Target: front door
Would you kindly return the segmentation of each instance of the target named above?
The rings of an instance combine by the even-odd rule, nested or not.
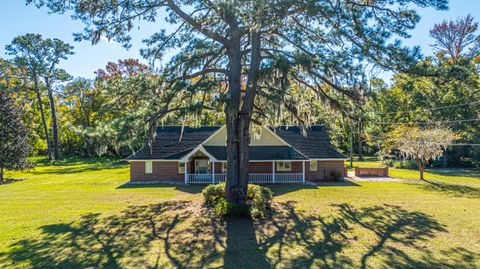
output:
[[[198,174],[208,174],[209,171],[208,166],[208,160],[206,159],[198,159],[196,160],[195,161],[195,173]]]

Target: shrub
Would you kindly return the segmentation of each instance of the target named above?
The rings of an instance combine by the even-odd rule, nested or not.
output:
[[[341,172],[337,171],[332,171],[330,174],[331,178],[336,181],[342,180],[343,178],[343,174]]]
[[[393,163],[395,168],[412,169],[417,169],[417,165],[415,161],[411,160],[404,160],[402,161]]]
[[[214,210],[215,215],[220,216],[220,217],[223,216],[227,215],[228,211],[228,203],[225,198],[221,197],[216,203],[213,210]]]
[[[228,202],[225,198],[225,183],[207,186],[202,192],[206,206],[212,208],[215,215],[222,217],[227,215],[232,216],[248,216],[250,215],[255,218],[263,218],[267,216],[271,208],[273,194],[269,188],[251,184],[248,185],[247,196],[247,203],[241,204],[235,204]]]
[[[247,198],[251,203],[251,215],[255,218],[262,218],[266,217],[270,210],[273,194],[269,188],[253,184],[248,186]]]
[[[388,160],[384,160],[383,162],[386,166],[390,167],[394,167],[395,165],[395,161],[390,159],[386,159]]]
[[[210,185],[203,189],[202,193],[204,197],[204,200],[206,205],[211,207],[216,205],[220,200],[220,199],[225,198],[225,183],[221,183],[214,185]]]

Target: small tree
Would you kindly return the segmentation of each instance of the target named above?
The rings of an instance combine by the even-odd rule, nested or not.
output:
[[[403,125],[398,127],[388,134],[387,146],[398,150],[406,157],[414,158],[420,172],[420,179],[424,181],[424,170],[430,160],[435,159],[442,156],[446,148],[457,136],[450,130],[436,127],[426,128],[421,128],[417,126],[405,126]]]
[[[0,181],[3,181],[4,175],[4,169],[15,170],[23,170],[31,167],[31,163],[27,161],[27,157],[31,154],[32,148],[30,144],[27,140],[28,138],[28,131],[22,119],[22,114],[20,108],[16,106],[12,98],[10,98],[6,92],[0,89]]]

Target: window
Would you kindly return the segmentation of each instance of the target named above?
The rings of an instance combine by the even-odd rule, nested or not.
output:
[[[222,165],[222,173],[227,173],[227,162],[223,162]]]
[[[145,164],[145,174],[152,174],[153,167],[152,166],[152,161],[146,161]]]
[[[184,174],[186,170],[186,163],[182,162],[178,162],[178,173],[180,174]]]
[[[317,161],[315,160],[310,160],[310,171],[317,171]]]
[[[277,162],[277,170],[280,171],[291,171],[291,162],[287,161],[289,162]]]

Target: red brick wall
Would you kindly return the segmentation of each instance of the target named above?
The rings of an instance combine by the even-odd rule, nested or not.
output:
[[[184,174],[178,174],[178,161],[153,161],[153,169],[152,174],[145,174],[145,164],[141,161],[132,161],[130,164],[130,178],[132,182],[144,182],[167,181],[173,181],[184,182]],[[332,171],[337,171],[341,174],[343,173],[344,163],[342,159],[338,161],[317,161],[317,171],[310,171],[310,166],[308,161],[305,162],[305,174],[306,180],[310,181],[331,180],[332,176],[331,175]],[[249,166],[249,173],[272,173],[272,162],[252,162]],[[278,171],[276,168],[276,174],[285,173],[302,173],[302,161],[293,161],[291,171]],[[215,163],[215,173],[218,174],[222,173],[222,163]],[[187,171],[190,171],[191,164],[189,161]]]
[[[311,181],[331,180],[333,179],[332,175],[331,175],[333,171],[337,171],[341,175],[343,175],[344,165],[344,161],[342,160],[326,161],[318,161],[317,159],[317,171],[310,171],[310,164],[307,160],[306,164],[305,162],[306,180]]]
[[[131,161],[130,164],[130,180],[133,182],[143,182],[166,181],[175,181],[184,182],[184,174],[178,174],[178,161],[152,161],[152,174],[145,174],[145,163],[142,161]]]
[[[370,176],[375,177],[388,177],[388,167],[380,168],[365,168],[355,167],[355,176],[360,177],[364,176],[366,177]]]

